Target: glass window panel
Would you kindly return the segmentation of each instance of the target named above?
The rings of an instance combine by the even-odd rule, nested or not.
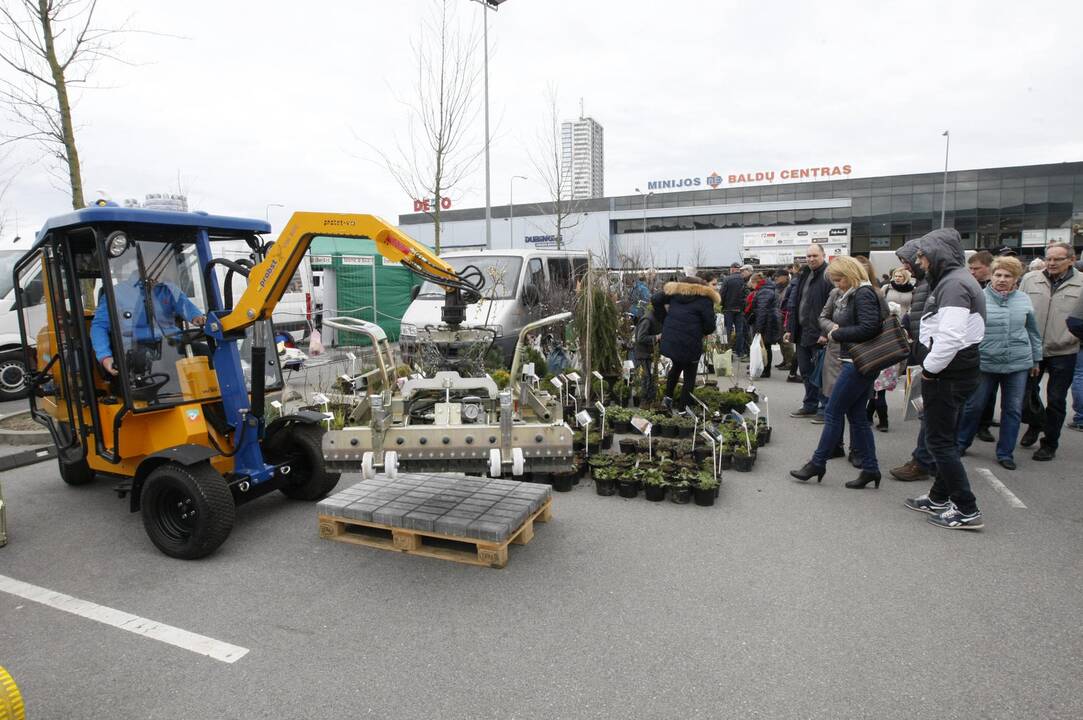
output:
[[[1023,206],[1024,192],[1022,188],[1005,188],[1001,190],[1001,196],[1000,205],[1002,212],[1017,213],[1022,212]]]
[[[893,214],[898,213],[909,213],[912,208],[912,195],[908,194],[904,195],[892,196],[891,201],[891,210]]]
[[[1059,186],[1067,184],[1072,184],[1073,180],[1073,175],[1056,175],[1049,178],[1049,182],[1050,186]]]
[[[969,191],[957,191],[955,194],[955,202],[954,209],[957,211],[976,210],[977,206],[977,192],[973,190]]]
[[[863,198],[852,198],[851,211],[854,217],[867,217],[871,212],[871,199],[862,197]]]
[[[922,193],[912,195],[912,212],[917,213],[925,213],[932,212],[933,208],[933,195],[930,193]]]
[[[914,184],[913,191],[915,194],[920,193],[929,193],[933,192],[934,186],[930,183],[924,183],[920,184]]]
[[[1022,231],[1022,216],[1002,216],[1000,222],[1000,228],[1002,232]]]
[[[795,200],[809,200],[813,199],[813,191],[806,191],[804,192],[797,192],[795,196]]]
[[[741,225],[744,227],[754,227],[760,225],[759,217],[759,213],[755,212],[750,212],[741,214]]]
[[[870,249],[870,239],[866,236],[854,236],[851,241],[851,252],[868,252]]]
[[[978,182],[983,184],[987,182],[1000,180],[1000,169],[986,169],[978,171]]]
[[[890,177],[879,177],[877,178],[872,178],[871,188],[890,188],[892,180]]]
[[[777,211],[777,224],[782,225],[792,225],[795,221],[795,212],[792,210],[785,210],[781,211]]]
[[[677,228],[681,230],[693,230],[693,220],[692,216],[684,216],[676,218]]]
[[[870,214],[875,216],[882,215],[888,215],[891,211],[891,196],[875,196],[871,198],[871,210]]]
[[[1036,203],[1043,203],[1048,201],[1049,197],[1048,188],[1044,186],[1038,187],[1032,187],[1028,185],[1025,189],[1025,201],[1028,205]]]
[[[885,222],[873,222],[869,224],[869,232],[870,236],[884,236],[888,235],[890,230],[889,223]]]
[[[1047,225],[1047,216],[1043,215],[1037,215],[1027,214],[1029,215],[1024,215],[1022,229],[1026,230],[1043,229],[1050,226]]]
[[[961,182],[957,181],[955,185],[956,191],[966,191],[977,190],[977,182]]]
[[[957,216],[947,223],[951,225],[961,232],[966,231],[975,231],[978,219],[974,216]]]
[[[860,234],[865,235],[869,234],[869,222],[855,222],[851,224],[851,233],[855,235]]]
[[[995,215],[993,216],[979,216],[977,219],[977,229],[979,233],[988,232],[997,232],[999,229],[999,217]]]
[[[1034,187],[1047,186],[1049,182],[1048,176],[1041,175],[1043,176],[1034,176],[1025,178],[1025,186],[1028,188]]]
[[[773,211],[764,211],[759,213],[760,217],[760,224],[767,226],[777,225],[777,212]]]
[[[1024,178],[1004,178],[1001,182],[1001,188],[1009,188],[1024,187]]]
[[[904,222],[900,223],[894,222],[891,225],[891,234],[894,235],[906,234],[910,232],[911,227],[909,222]]]
[[[960,171],[953,174],[956,181],[976,181],[978,178],[976,171]]]
[[[933,229],[933,221],[929,218],[919,218],[913,220],[911,223],[911,234],[915,235],[919,237],[929,232]],[[938,222],[936,226],[940,226]]]
[[[766,186],[761,188],[760,201],[768,201],[775,200],[778,196],[778,190],[777,186]]]
[[[1016,248],[1021,247],[1021,233],[1001,233],[998,242],[998,247],[1005,246]]]
[[[1048,193],[1048,199],[1050,203],[1071,203],[1073,192],[1072,186],[1060,185],[1058,186],[1050,186]]]
[[[1001,193],[999,189],[985,189],[978,192],[978,205],[979,209],[999,210],[1000,205],[1000,195]]]
[[[847,221],[851,219],[851,212],[850,208],[834,208],[831,212],[831,219],[834,221],[838,221],[843,220]]]
[[[808,209],[798,209],[794,211],[796,224],[808,224],[812,222],[814,216],[812,210]]]

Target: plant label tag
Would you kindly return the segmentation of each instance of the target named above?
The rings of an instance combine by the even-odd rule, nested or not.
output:
[[[594,404],[596,408],[603,417],[607,414],[605,406],[599,401]]]
[[[356,359],[356,355],[352,352],[347,352],[346,354],[348,358],[348,359],[352,361]]]
[[[592,371],[592,376],[596,378],[596,379],[600,381],[604,381],[604,379],[600,372],[595,370],[596,371]]]
[[[755,415],[760,415],[760,408],[754,402],[750,402],[746,404],[746,410],[750,412]]]
[[[312,398],[313,402],[316,404],[326,404],[330,401],[328,397],[322,393],[315,393]]]
[[[270,402],[271,406],[277,410],[281,410],[282,406],[282,402],[275,400],[274,400]]]
[[[638,431],[645,435],[651,435],[652,424],[646,419],[638,416],[632,418],[631,423]]]
[[[522,374],[531,378],[536,377],[535,372],[535,363],[528,363],[523,366]]]
[[[584,410],[579,412],[575,415],[577,421],[580,426],[587,426],[592,423],[592,419],[590,415]]]
[[[581,378],[577,372],[566,373],[565,376],[569,382],[575,383],[579,383]]]
[[[558,391],[563,389],[563,384],[559,378],[555,377],[550,380],[551,383]]]

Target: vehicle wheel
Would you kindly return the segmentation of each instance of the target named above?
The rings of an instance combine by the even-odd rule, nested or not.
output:
[[[147,477],[141,492],[141,504],[144,527],[151,540],[164,554],[181,559],[196,559],[208,555],[220,546],[230,534],[235,521],[235,505],[226,481],[207,461],[188,466],[172,462],[168,462],[154,469]]]
[[[89,466],[85,458],[80,458],[79,460],[71,462],[65,462],[62,458],[58,458],[59,471],[62,479],[67,484],[73,486],[79,486],[91,483],[95,478],[95,473]]]
[[[326,471],[322,446],[323,428],[316,425],[294,423],[275,437],[276,453],[270,458],[272,462],[290,464],[290,473],[286,477],[287,484],[281,488],[281,492],[292,499],[310,501],[322,499],[337,485],[340,474]]]
[[[11,401],[26,398],[28,393],[27,374],[24,354],[22,349],[0,353],[0,401]]]

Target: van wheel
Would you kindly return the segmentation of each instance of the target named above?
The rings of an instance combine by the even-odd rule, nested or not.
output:
[[[285,477],[286,484],[279,490],[292,499],[308,501],[323,499],[337,484],[341,474],[326,471],[322,448],[323,428],[317,425],[294,423],[275,436],[275,453],[268,456],[268,460],[277,464],[288,463],[290,467],[290,473]]]
[[[73,486],[81,486],[91,483],[95,478],[95,473],[89,466],[85,458],[81,458],[75,461],[65,462],[62,458],[58,458],[59,469],[61,477],[66,484]]]
[[[27,372],[23,350],[12,350],[0,354],[0,401],[10,401],[26,398],[28,393]]]
[[[231,532],[235,519],[235,505],[226,481],[207,461],[188,466],[173,462],[166,462],[153,470],[147,477],[141,493],[141,508],[144,527],[152,542],[166,555],[181,559],[198,559],[210,554],[224,542]]]

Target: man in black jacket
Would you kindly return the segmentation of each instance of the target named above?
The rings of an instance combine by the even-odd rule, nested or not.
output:
[[[905,500],[908,508],[931,515],[930,523],[949,529],[981,529],[983,521],[961,460],[957,440],[961,409],[978,385],[980,372],[979,345],[984,337],[986,305],[984,292],[965,267],[965,258],[959,233],[953,228],[935,230],[918,241],[918,259],[929,281],[930,293],[920,321],[919,352],[921,356],[922,398],[925,413],[926,445],[936,462],[937,474],[928,494]]]
[[[809,417],[822,415],[826,401],[818,386],[810,381],[820,344],[821,333],[819,318],[832,287],[825,274],[826,265],[822,245],[811,243],[806,253],[806,265],[796,281],[795,289],[790,293],[788,321],[783,341],[795,343],[796,358],[805,389],[802,407],[791,414],[791,417]]]
[[[747,323],[744,312],[747,293],[747,282],[752,272],[751,266],[743,266],[733,263],[730,268],[730,273],[721,284],[720,291],[724,314],[726,333],[732,328],[735,334],[733,351],[739,359],[746,360],[749,350],[749,343]]]

